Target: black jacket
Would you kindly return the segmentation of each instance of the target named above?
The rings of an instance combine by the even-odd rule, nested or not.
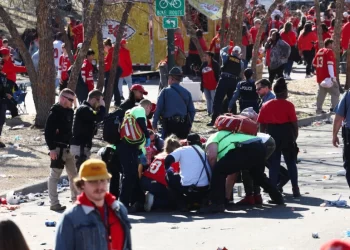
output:
[[[136,100],[131,99],[127,99],[118,107],[124,111],[124,114],[127,110],[131,109],[136,106]]]
[[[10,94],[12,95],[11,87],[8,81],[7,80],[6,74],[4,74],[0,72],[0,103],[1,105],[2,100],[7,99],[6,94]]]
[[[106,111],[105,107],[101,106],[99,112],[95,111],[87,101],[84,101],[82,105],[77,109],[75,116],[73,127],[73,136],[71,141],[71,145],[84,145],[85,147],[92,148],[92,140],[95,133],[96,127],[98,122],[102,121],[105,115]]]
[[[69,145],[72,135],[72,128],[74,112],[72,108],[63,108],[58,102],[51,107],[46,123],[45,128],[45,140],[50,150],[54,150],[57,147],[63,146],[65,147]]]

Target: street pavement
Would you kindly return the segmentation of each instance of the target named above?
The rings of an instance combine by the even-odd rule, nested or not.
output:
[[[133,249],[140,250],[215,250],[219,247],[225,247],[230,250],[246,250],[250,249],[261,250],[308,250],[319,249],[320,245],[331,239],[345,237],[345,231],[350,230],[350,214],[348,208],[326,207],[319,207],[324,200],[337,200],[341,194],[340,199],[349,202],[349,189],[344,176],[336,176],[337,171],[342,170],[341,148],[335,148],[331,145],[332,125],[328,124],[319,124],[315,126],[301,128],[298,143],[300,150],[299,157],[301,161],[298,165],[299,173],[299,184],[302,197],[295,200],[291,195],[291,187],[288,183],[285,188],[285,193],[286,206],[277,206],[265,204],[268,197],[264,195],[265,202],[264,206],[248,207],[234,207],[222,214],[210,215],[202,215],[193,213],[163,212],[142,213],[130,216],[132,228]],[[0,219],[9,218],[15,221],[20,227],[32,250],[54,249],[54,238],[56,227],[45,227],[45,221],[49,220],[58,222],[62,215],[49,210],[48,196],[43,199],[27,203],[21,204],[19,209],[13,212],[6,212],[0,209]],[[69,200],[69,192],[65,191],[59,195],[62,204],[71,207]],[[311,234],[315,232],[319,233],[319,239],[314,239]],[[45,206],[39,206],[35,203],[42,200]],[[240,200],[235,193],[235,201]],[[333,177],[327,180],[328,175]]]
[[[145,85],[145,89],[148,91],[148,95],[145,97],[147,98],[153,102],[156,102],[158,94],[158,88],[159,80],[157,79],[152,79],[154,80],[147,81]],[[27,84],[30,86],[27,88],[26,105],[28,114],[36,114],[33,98],[32,94],[32,90],[30,84]],[[304,79],[305,77],[305,67],[304,65],[300,65],[294,64],[294,69],[290,77],[294,80]],[[126,84],[124,84],[123,89],[123,93],[125,98],[127,98],[129,92],[128,88]],[[27,78],[19,77],[20,80],[17,81],[17,83],[29,83],[29,79]],[[267,69],[266,67],[264,70],[263,76],[264,78],[268,78],[268,74]],[[114,103],[113,100],[111,105],[115,104]]]

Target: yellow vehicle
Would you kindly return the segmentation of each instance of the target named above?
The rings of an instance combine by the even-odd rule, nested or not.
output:
[[[135,3],[128,18],[127,26],[124,32],[124,39],[127,39],[128,44],[127,46],[131,53],[132,61],[134,66],[134,70],[156,70],[158,63],[166,57],[166,48],[167,44],[166,35],[166,30],[162,28],[162,17],[155,16],[154,4],[148,2],[148,1]],[[121,4],[114,4],[112,5],[107,5],[103,12],[104,14],[102,31],[104,39],[109,38],[114,42],[116,33],[124,8]],[[218,21],[212,21],[203,14],[193,9],[193,14],[197,15],[197,20],[201,23],[207,45],[209,49],[211,39],[216,35],[216,25],[221,23]],[[179,27],[181,30],[183,35],[185,46],[185,52],[187,52],[189,44],[189,37],[184,26],[179,17]],[[94,38],[92,46],[95,51],[97,51],[97,42]]]

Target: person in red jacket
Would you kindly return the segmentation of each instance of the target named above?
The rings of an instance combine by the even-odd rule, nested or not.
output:
[[[254,25],[249,31],[251,35],[253,44],[255,44],[256,39],[258,31],[260,28],[261,24],[261,20],[259,19],[255,19],[254,21]],[[261,42],[259,43],[263,43],[264,39],[264,31],[261,36],[261,40],[260,40]]]
[[[2,70],[7,76],[7,81],[11,81],[11,84],[15,84],[16,82],[16,74],[19,73],[23,73],[27,72],[26,67],[24,66],[18,66],[13,63],[11,59],[10,50],[4,47],[0,49],[0,53],[2,56],[2,57],[4,60],[3,70]]]
[[[202,63],[202,62],[197,49],[195,45],[192,40],[191,38],[190,40],[188,56],[186,61],[186,65],[188,72],[192,72],[199,69]],[[196,30],[196,35],[203,51],[208,51],[208,49],[205,41],[203,37],[203,31],[199,29]]]
[[[294,59],[296,58],[298,51],[296,47],[297,37],[296,39],[296,34],[293,30],[293,25],[291,22],[287,22],[284,26],[283,30],[281,30],[280,35],[281,35],[281,39],[287,43],[291,48],[291,52],[287,62],[285,66],[284,72],[284,76],[286,80],[291,80],[291,79],[290,75],[292,70]]]
[[[283,27],[284,23],[280,20],[282,18],[278,15],[275,15],[274,20],[272,20],[269,24],[269,30],[273,29],[277,29],[278,31]]]
[[[87,56],[83,63],[81,70],[81,75],[84,81],[88,88],[88,92],[92,91],[94,88],[93,69],[92,61],[93,61],[95,54],[95,52],[91,49],[89,49],[88,53],[87,51]]]
[[[213,51],[214,49],[214,59],[218,62],[219,62],[220,56],[220,41],[221,43],[220,39],[220,35],[221,29],[219,29],[216,34],[211,41],[209,49],[209,51]]]
[[[175,46],[179,48],[183,51],[184,51],[184,42],[182,34],[181,29],[178,28],[178,30],[177,28],[174,34],[174,40]]]
[[[68,69],[70,68],[71,64],[65,46],[64,42],[62,45],[62,54],[59,59],[58,72],[58,77],[60,80],[60,91],[61,91],[66,88],[67,88],[69,76],[68,73]]]
[[[343,50],[347,50],[348,48],[349,43],[350,39],[350,22],[348,22],[342,27],[341,34],[341,46]]]
[[[123,83],[126,82],[128,86],[129,91],[132,85],[132,72],[133,74],[132,62],[130,52],[127,48],[127,41],[124,39],[122,39],[120,45],[121,45],[119,53],[119,59],[118,64],[121,68],[122,69],[122,73],[119,79],[118,86],[121,98],[124,100],[122,86],[123,88]]]
[[[74,35],[74,41],[73,45],[75,50],[76,50],[79,43],[83,43],[84,39],[84,30],[83,23],[80,23],[78,24],[72,28],[72,31]]]
[[[315,31],[312,31],[312,24],[310,23],[306,23],[304,29],[301,33],[298,39],[298,47],[300,56],[303,56],[305,61],[306,61],[306,78],[309,78],[313,76],[311,74],[313,70],[312,67],[312,62],[315,55],[315,46],[318,40],[317,35]]]

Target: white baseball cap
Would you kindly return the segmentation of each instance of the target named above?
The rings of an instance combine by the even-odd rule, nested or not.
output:
[[[233,50],[231,51],[233,52],[237,52],[239,55],[241,52],[241,48],[238,46],[234,46]]]
[[[348,18],[349,16],[348,12],[344,12],[343,15],[344,18]]]
[[[80,42],[77,46],[78,49],[81,49],[83,44],[81,43]]]

